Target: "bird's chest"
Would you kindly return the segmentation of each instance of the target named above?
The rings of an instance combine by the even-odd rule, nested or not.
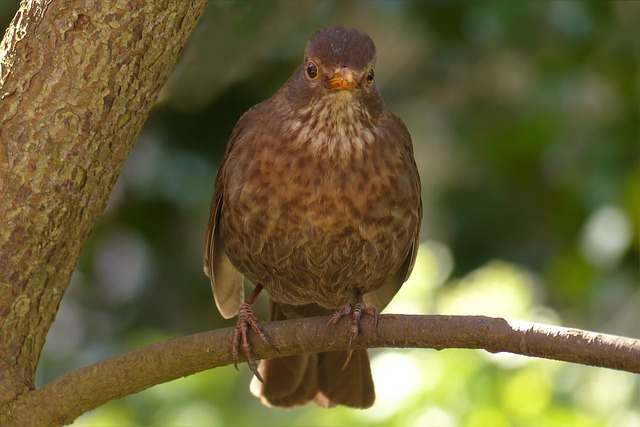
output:
[[[227,214],[242,218],[233,228],[235,233],[241,233],[251,241],[278,240],[279,235],[295,239],[294,233],[302,233],[301,238],[316,234],[325,241],[338,243],[341,237],[379,214],[372,206],[397,202],[388,196],[393,191],[395,170],[401,169],[401,159],[380,141],[351,104],[337,98],[334,102],[296,118],[283,119],[277,132],[264,133],[247,138],[248,143],[239,145],[233,154],[233,165],[229,165],[225,202]]]
[[[331,246],[344,245],[346,239],[363,225],[378,219],[381,210],[388,211],[393,200],[386,198],[392,191],[393,180],[379,173],[380,169],[385,169],[383,157],[355,155],[348,161],[319,156],[311,150],[299,147],[282,149],[277,153],[267,146],[256,151],[236,179],[231,180],[224,203],[223,215],[229,222],[228,231],[243,237],[252,246],[251,251],[255,257],[267,245],[274,256],[280,251],[290,252],[287,248],[304,249],[317,256],[322,256]]]
[[[383,146],[375,147],[374,135],[344,135],[319,136],[325,140],[309,138],[303,131],[300,135],[307,144],[279,144],[268,139],[251,147],[241,147],[235,152],[224,193],[221,223],[221,231],[229,257],[236,267],[252,281],[263,284],[272,299],[294,305],[317,303],[325,307],[338,307],[351,301],[355,291],[367,292],[378,287],[398,268],[404,257],[398,258],[398,253],[407,250],[411,238],[407,232],[407,210],[417,196],[398,190],[408,179],[399,154]]]

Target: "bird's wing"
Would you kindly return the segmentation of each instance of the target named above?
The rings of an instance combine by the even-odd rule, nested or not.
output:
[[[418,240],[418,233],[416,233],[416,237],[405,260],[400,269],[391,277],[379,288],[374,291],[365,294],[364,299],[366,306],[375,306],[378,310],[382,310],[390,302],[409,276],[413,268],[415,261],[419,243]]]
[[[220,238],[219,222],[222,206],[222,194],[216,194],[212,201],[208,225],[205,239],[204,260],[204,272],[210,279],[212,289],[215,301],[219,311],[224,318],[230,318],[235,316],[244,299],[243,276],[232,264],[227,255],[223,241]]]
[[[410,158],[412,165],[411,172],[413,176],[412,182],[415,199],[418,203],[415,207],[415,228],[413,241],[409,249],[405,260],[401,266],[381,287],[374,291],[366,294],[364,297],[365,303],[369,306],[375,306],[378,310],[382,310],[391,300],[399,290],[402,285],[408,278],[414,266],[419,245],[420,226],[423,213],[421,194],[421,183],[416,163],[413,154],[413,147],[410,135],[404,123],[396,116],[391,114],[392,120],[400,131],[406,153]]]
[[[204,246],[204,272],[210,279],[212,290],[217,307],[224,318],[230,318],[235,316],[244,300],[243,276],[233,265],[227,255],[224,243],[220,236],[220,222],[223,206],[223,185],[226,166],[225,160],[243,133],[246,112],[238,122],[231,135],[223,161],[220,166],[216,177],[214,194],[211,202],[210,211]]]

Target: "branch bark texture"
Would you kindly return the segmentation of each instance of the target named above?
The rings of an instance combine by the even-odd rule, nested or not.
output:
[[[113,186],[141,128],[184,44],[206,6],[206,0],[103,0],[24,0],[0,46],[0,408],[5,408],[20,395],[33,389],[35,370],[44,341],[88,234],[104,207]]]
[[[411,347],[441,350],[451,348],[483,349],[493,353],[504,352],[640,373],[640,340],[579,330],[526,322],[515,322],[482,316],[406,315],[382,315],[376,328],[371,318],[362,320],[362,331],[353,344],[353,348],[390,347],[402,348]],[[70,422],[83,413],[114,399],[138,392],[154,385],[209,369],[233,363],[230,345],[233,333],[233,327],[193,335],[156,344],[88,366],[58,379],[21,397],[6,425],[56,425]],[[264,330],[270,337],[274,347],[270,348],[258,339],[253,340],[254,357],[261,359],[324,351],[346,350],[349,322],[341,322],[335,326],[327,327],[328,316],[264,323]],[[38,408],[39,419],[34,418],[34,408]]]

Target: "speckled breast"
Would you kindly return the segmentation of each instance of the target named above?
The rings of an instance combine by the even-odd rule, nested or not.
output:
[[[418,227],[419,186],[415,183],[417,172],[410,153],[398,147],[384,145],[323,155],[304,145],[283,147],[277,144],[264,143],[256,147],[239,147],[234,153],[234,165],[230,165],[224,196],[221,221],[221,234],[228,256],[234,265],[253,282],[262,284],[274,301],[294,305],[314,303],[327,308],[338,308],[352,302],[356,291],[364,294],[377,288],[397,271],[406,259]],[[339,144],[348,144],[348,141],[333,141]]]

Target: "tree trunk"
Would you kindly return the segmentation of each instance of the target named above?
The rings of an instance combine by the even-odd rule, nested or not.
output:
[[[100,0],[24,0],[0,46],[0,421],[3,426],[14,401],[34,388],[35,371],[44,342],[88,234],[102,212],[112,188],[143,124],[180,52],[206,6],[206,0]],[[38,420],[36,406],[33,420]]]

